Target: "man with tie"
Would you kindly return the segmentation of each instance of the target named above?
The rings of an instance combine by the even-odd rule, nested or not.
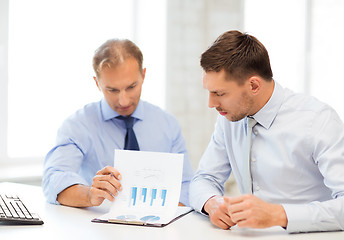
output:
[[[114,156],[114,149],[121,149],[178,153],[184,154],[184,162],[182,186],[180,204],[188,205],[188,191],[193,172],[179,124],[173,116],[157,107],[140,99],[142,85],[145,77],[146,69],[142,67],[143,59],[141,51],[133,42],[126,40],[113,39],[107,41],[97,49],[93,58],[93,67],[95,72],[94,81],[104,97],[101,101],[88,104],[65,120],[58,132],[56,140],[56,146],[52,148],[45,158],[42,186],[45,196],[50,203],[79,207],[98,206],[106,199],[113,201],[122,189],[120,181],[122,176],[113,166]]]
[[[253,36],[236,31],[228,31],[223,34],[202,54],[200,62],[204,71],[203,85],[209,92],[209,107],[216,108],[219,114],[211,140],[201,159],[198,169],[190,185],[190,205],[200,212],[209,216],[211,222],[220,228],[227,229],[236,224],[240,227],[263,228],[274,226],[281,226],[289,232],[329,231],[344,229],[344,127],[340,118],[332,108],[312,97],[294,93],[278,84],[273,78],[268,53],[264,46]],[[242,195],[234,197],[224,196],[224,184],[232,172]]]

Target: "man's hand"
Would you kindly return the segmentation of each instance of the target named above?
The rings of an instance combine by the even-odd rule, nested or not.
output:
[[[83,207],[98,206],[106,199],[113,201],[118,192],[122,190],[122,187],[120,183],[121,177],[120,173],[114,168],[110,166],[108,166],[97,172],[96,176],[93,178],[92,187],[79,184],[73,185],[67,188],[57,195],[57,200],[60,204],[69,206],[78,207]]]
[[[278,226],[287,227],[287,217],[283,207],[281,205],[268,203],[252,195],[243,195],[238,197],[228,198],[228,213],[232,221],[240,227],[261,228],[265,228],[273,226]]]
[[[214,196],[207,201],[204,206],[204,210],[208,213],[211,222],[215,225],[223,229],[228,229],[233,226],[235,225],[228,213],[228,206],[229,206],[227,197],[218,196]]]
[[[92,185],[88,193],[89,200],[92,206],[99,206],[106,198],[110,201],[114,201],[114,196],[117,196],[118,192],[122,190],[122,187],[120,183],[121,177],[120,173],[114,168],[110,166],[108,166],[98,171],[96,175],[93,179]]]

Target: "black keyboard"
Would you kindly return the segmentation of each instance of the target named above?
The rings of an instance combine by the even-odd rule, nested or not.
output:
[[[40,225],[44,223],[37,213],[34,213],[29,210],[18,196],[14,195],[0,194],[0,224],[19,225]]]

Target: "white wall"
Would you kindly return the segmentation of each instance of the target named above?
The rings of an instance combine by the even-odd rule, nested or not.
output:
[[[220,34],[228,30],[235,29],[241,29],[243,22],[243,1],[237,0],[168,0],[167,7],[167,56],[166,79],[166,106],[168,111],[175,115],[181,124],[183,133],[186,140],[189,153],[192,163],[195,169],[198,165],[200,158],[207,146],[214,128],[214,124],[217,117],[217,111],[213,109],[208,109],[208,94],[202,85],[202,70],[199,63],[201,54],[205,51]]]

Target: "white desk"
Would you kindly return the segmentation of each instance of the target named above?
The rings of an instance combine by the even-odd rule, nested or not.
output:
[[[230,240],[253,238],[257,240],[264,239],[271,239],[275,240],[284,239],[307,239],[318,240],[319,239],[344,240],[344,232],[311,233],[301,234],[289,234],[281,228],[277,227],[262,230],[246,229],[240,229],[236,227],[231,230],[223,230],[216,227],[211,224],[208,218],[201,215],[195,212],[189,214],[163,228],[147,227],[113,224],[92,223],[91,219],[100,216],[108,211],[110,205],[107,201],[99,207],[83,208],[76,208],[47,204],[40,187],[20,184],[8,183],[0,183],[0,192],[14,193],[22,197],[23,201],[34,210],[38,213],[44,222],[44,225],[26,226],[16,226],[0,225],[0,239],[60,239],[148,239],[152,240],[157,239],[172,240],[185,239],[189,240],[198,239],[232,239]]]

